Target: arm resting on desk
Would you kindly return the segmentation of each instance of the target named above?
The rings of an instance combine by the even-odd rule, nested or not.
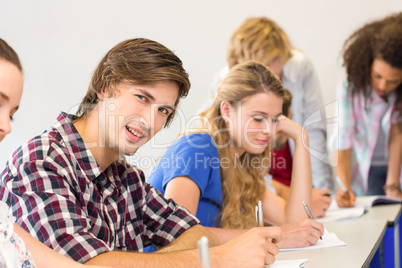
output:
[[[212,267],[220,267],[224,268],[229,267],[235,268],[250,267],[263,267],[264,265],[271,264],[275,261],[275,256],[279,251],[278,247],[274,244],[281,239],[281,232],[279,228],[273,228],[269,230],[266,228],[254,228],[220,246],[210,248],[210,259]],[[170,252],[140,253],[112,251],[101,254],[88,261],[86,264],[99,264],[122,268],[129,267],[156,267],[160,268],[167,267],[181,267],[186,268],[197,267],[201,267],[198,250],[196,249],[182,251]]]

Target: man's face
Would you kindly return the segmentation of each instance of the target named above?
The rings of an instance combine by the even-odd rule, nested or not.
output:
[[[106,94],[98,94],[99,100],[99,141],[114,153],[118,153],[119,156],[124,155],[133,155],[137,150],[141,146],[151,139],[164,125],[168,117],[175,110],[175,104],[179,91],[177,84],[171,81],[165,80],[144,85],[134,84],[123,82],[118,85],[113,96],[106,96]]]

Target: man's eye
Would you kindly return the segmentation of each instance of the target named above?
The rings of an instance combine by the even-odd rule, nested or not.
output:
[[[142,101],[146,101],[146,97],[142,95],[136,95],[137,98]]]
[[[169,114],[169,111],[165,108],[159,108],[158,110],[164,114],[167,115]]]

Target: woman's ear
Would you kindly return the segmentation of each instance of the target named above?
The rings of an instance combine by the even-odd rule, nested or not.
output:
[[[220,105],[220,111],[222,116],[225,117],[230,117],[230,113],[232,108],[232,105],[227,101],[222,101]]]

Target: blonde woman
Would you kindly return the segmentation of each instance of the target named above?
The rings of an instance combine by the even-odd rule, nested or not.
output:
[[[308,219],[302,205],[302,200],[311,205],[311,193],[312,185],[309,153],[303,146],[308,146],[308,136],[305,130],[299,125],[282,115],[282,107],[284,90],[276,75],[264,65],[251,61],[233,67],[221,85],[211,106],[201,114],[204,127],[198,131],[183,136],[173,143],[159,162],[149,179],[150,183],[161,191],[167,198],[171,198],[197,216],[204,226],[215,227],[210,229],[224,242],[252,227],[256,226],[255,207],[259,200],[263,201],[264,222],[270,225],[281,225],[282,237],[279,248],[314,245],[323,232],[322,224]],[[270,157],[270,143],[277,134],[285,134],[295,142],[295,148],[293,172],[298,174],[297,179],[292,180],[291,193],[288,202],[266,189],[264,175],[269,171]]]
[[[333,170],[329,163],[328,157],[325,153],[321,154],[317,152],[326,152],[326,146],[327,136],[325,123],[320,118],[310,117],[318,111],[323,111],[323,102],[318,77],[310,60],[306,54],[292,45],[287,35],[276,22],[266,17],[249,17],[232,34],[227,52],[227,64],[216,76],[212,85],[210,97],[200,111],[205,110],[211,103],[220,83],[225,77],[233,66],[251,60],[260,62],[268,66],[280,79],[284,87],[288,89],[293,96],[291,107],[294,114],[292,120],[304,127],[307,120],[315,122],[306,126],[306,130],[310,138],[310,144],[311,152],[310,157],[314,190],[312,207],[313,213],[316,217],[324,216],[332,199],[328,195],[329,191],[335,192]],[[288,175],[292,173],[291,169],[292,165],[291,161],[295,146],[291,139],[284,151],[289,157],[284,159],[282,167],[286,164],[287,170],[283,171]],[[278,181],[275,176],[272,181]],[[320,117],[325,119],[325,114]]]

